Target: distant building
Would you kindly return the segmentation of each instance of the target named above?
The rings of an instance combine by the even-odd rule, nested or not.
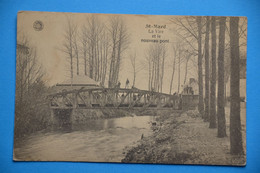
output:
[[[100,87],[99,83],[87,76],[79,75],[78,76],[74,76],[73,79],[69,79],[64,81],[61,83],[56,84],[53,88],[54,91],[52,92],[60,92],[65,90],[67,91],[74,90],[78,90],[84,88],[84,89],[93,88],[98,88]]]

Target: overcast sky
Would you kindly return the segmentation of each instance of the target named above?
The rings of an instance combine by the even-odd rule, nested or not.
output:
[[[36,47],[39,60],[43,67],[46,73],[45,79],[48,85],[54,85],[63,81],[69,78],[69,74],[67,69],[68,65],[68,61],[66,60],[66,56],[61,50],[64,39],[65,28],[67,24],[67,19],[68,17],[76,24],[80,27],[86,23],[87,17],[92,14],[78,13],[64,13],[42,12],[21,12],[18,14],[17,27],[17,35],[18,39],[23,34],[27,36],[30,41],[30,44]],[[153,43],[147,43],[141,42],[141,39],[152,39],[152,33],[149,32],[145,25],[166,25],[166,28],[160,29],[163,32],[160,39],[165,40],[169,40],[169,43],[165,43],[167,47],[167,54],[165,66],[163,85],[163,92],[169,93],[170,80],[172,71],[171,65],[173,57],[172,43],[176,42],[173,30],[174,25],[168,20],[174,16],[128,15],[120,15],[126,24],[128,32],[130,35],[130,43],[128,48],[123,55],[123,61],[118,79],[123,87],[127,78],[129,79],[131,86],[133,79],[133,75],[129,55],[132,53],[136,52],[137,59],[137,66],[144,66],[146,52],[150,44],[155,44]],[[148,71],[144,69],[137,74],[136,81],[136,87],[142,89],[148,89]],[[192,64],[196,63],[196,57],[190,57],[194,59],[194,63],[190,62],[187,81],[190,77],[197,78],[197,71]],[[44,28],[40,31],[36,31],[33,27],[33,23],[38,20],[42,21]],[[104,14],[97,14],[102,22],[106,24],[108,23],[110,15]],[[177,69],[175,72],[173,88],[174,92],[177,88]],[[181,84],[183,83],[184,63],[181,68]],[[83,76],[83,66],[80,66],[81,73]],[[83,62],[82,58],[80,62]]]

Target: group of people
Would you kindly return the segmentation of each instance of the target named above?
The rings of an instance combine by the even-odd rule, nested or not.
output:
[[[125,84],[125,88],[128,89],[129,89],[130,85],[129,87],[130,84],[129,79],[128,81],[128,77]],[[118,88],[122,87],[121,86],[121,84],[119,80],[116,86]],[[133,88],[133,87],[132,86],[132,88]]]

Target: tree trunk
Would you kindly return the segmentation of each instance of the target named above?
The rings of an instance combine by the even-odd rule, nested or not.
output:
[[[132,87],[135,87],[135,85],[136,73],[134,71],[134,75]]]
[[[114,75],[115,75],[114,81],[114,85],[116,85],[117,84],[120,70],[121,58],[121,51],[122,37],[120,32],[120,38],[118,44],[118,51],[117,55],[119,55],[117,57],[115,71]]]
[[[189,57],[187,57],[185,65],[185,72],[183,85],[187,84],[186,83],[187,75],[188,67]]]
[[[67,25],[65,33],[65,38],[63,46],[64,46],[64,50],[63,50],[67,55],[69,60],[70,66],[70,70],[71,84],[72,86],[73,78],[73,60],[74,54],[73,54],[75,50],[75,45],[74,45],[76,38],[76,27],[70,20],[69,18],[67,21]]]
[[[94,55],[93,47],[93,43],[92,41],[90,47],[91,45],[91,54],[89,62],[90,77],[91,78],[93,79],[93,66],[94,62],[93,53]]]
[[[221,138],[226,136],[226,126],[225,111],[224,90],[225,86],[224,88],[225,83],[224,78],[224,61],[225,43],[225,32],[226,18],[224,17],[220,17],[220,21],[219,23],[220,27],[219,32],[219,44],[218,63],[218,87],[217,108],[218,126],[218,137],[220,137]]]
[[[210,73],[209,68],[209,38],[210,22],[210,18],[208,15],[206,22],[206,28],[205,45],[205,109],[204,118],[203,116],[204,120],[205,121],[209,121],[209,77]]]
[[[79,59],[78,50],[77,41],[75,37],[75,49],[76,59],[77,63],[76,61],[77,65],[76,63],[77,67],[77,75],[79,75]],[[76,37],[77,37],[77,35],[73,36]]]
[[[103,46],[102,53],[103,51],[102,58],[103,56],[102,60],[103,58],[102,65],[103,63],[102,68],[102,72],[101,81],[101,85],[104,86],[106,77],[107,65],[107,51],[108,47],[107,42],[107,38],[105,35],[104,40]]]
[[[210,94],[210,123],[209,128],[216,128],[216,92],[216,24],[215,17],[212,17],[211,22],[211,36],[212,46],[211,50],[212,58],[211,65],[212,73],[211,71]]]
[[[94,46],[94,80],[97,81],[97,71],[98,67],[97,62],[98,61],[97,56],[97,42],[96,37],[93,38],[95,39]]]
[[[202,47],[201,43],[202,37],[201,39],[202,25],[201,19],[200,15],[197,19],[198,31],[198,74],[199,90],[199,103],[198,108],[201,115],[205,114],[204,113],[203,94],[203,81],[202,64],[202,49],[201,51]]]
[[[172,69],[172,73],[170,85],[170,95],[172,90],[172,85],[175,71],[175,62],[176,56],[174,56],[173,65]]]
[[[96,43],[97,51],[97,80],[95,81],[100,81],[100,63],[101,65],[100,60],[100,50],[99,39],[97,35],[97,45]]]
[[[83,46],[83,51],[84,65],[84,74],[87,75],[87,55],[86,48],[86,44],[84,41]]]
[[[151,91],[151,84],[150,86],[151,80],[151,64],[150,59],[147,60],[149,61],[148,64],[149,73],[148,86],[148,90]]]
[[[151,88],[150,86],[151,90],[154,90],[154,81],[155,71],[155,67],[154,58],[152,58],[152,70],[151,83]]]
[[[158,53],[157,56],[157,75],[156,80],[157,78],[156,82],[156,86],[157,90],[155,91],[159,92],[160,83],[159,85],[160,77],[159,79],[160,75],[160,58]]]
[[[227,103],[227,95],[226,90],[227,84],[225,82],[224,87],[224,95],[225,107]]]
[[[242,136],[241,131],[240,110],[240,68],[239,37],[238,28],[239,18],[237,17],[231,17],[230,20],[230,36],[231,58],[231,67],[230,84],[231,82],[230,89],[230,95],[231,99],[230,110],[230,146],[231,146],[230,150],[231,154],[243,154]]]
[[[99,81],[103,82],[102,81],[103,71],[103,45],[101,41],[99,48],[100,54],[100,68],[99,77]]]
[[[165,56],[165,52],[161,52],[163,53],[162,58],[163,58],[162,61],[161,74],[161,79],[160,86],[161,84],[160,91],[161,92],[162,92],[163,82],[164,74],[164,70]],[[163,51],[164,51],[164,50],[163,49]]]
[[[181,65],[180,61],[181,55],[180,56],[180,52],[179,50],[178,63],[178,95],[180,92],[180,63]]]
[[[113,73],[115,61],[115,56],[116,46],[116,42],[114,39],[113,43],[113,47],[111,59],[110,65],[109,80],[108,86],[111,87],[113,87]]]
[[[133,55],[131,55],[131,59],[130,57],[132,68],[133,66],[133,82],[132,87],[135,87],[136,71],[136,53]]]
[[[71,50],[70,57],[70,63],[71,71],[70,69],[71,73],[71,86],[73,82],[73,57],[72,52]]]

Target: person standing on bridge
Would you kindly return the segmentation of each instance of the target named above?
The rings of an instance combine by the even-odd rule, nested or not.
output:
[[[121,85],[120,80],[117,85],[117,88],[120,88]]]
[[[127,77],[125,88],[127,88],[128,90],[129,86],[129,81]]]

